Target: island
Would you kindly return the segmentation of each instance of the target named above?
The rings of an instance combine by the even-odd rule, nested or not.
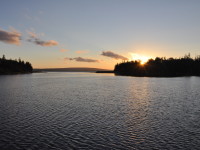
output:
[[[31,63],[27,62],[25,62],[19,58],[18,60],[6,59],[5,55],[4,54],[2,58],[0,58],[0,75],[13,74],[17,74],[32,73],[33,69]]]
[[[142,77],[170,77],[189,76],[200,76],[200,56],[196,56],[193,60],[193,58],[191,58],[190,54],[188,54],[183,57],[179,58],[172,58],[172,57],[167,59],[164,57],[157,57],[154,59],[149,59],[145,64],[141,64],[141,62],[140,60],[130,61],[123,62],[115,65],[114,72],[117,75],[137,76]]]

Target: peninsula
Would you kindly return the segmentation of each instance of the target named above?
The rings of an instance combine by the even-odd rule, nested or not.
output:
[[[0,75],[9,74],[19,74],[28,73],[32,73],[33,69],[31,63],[27,62],[25,62],[19,58],[18,60],[14,60],[10,59],[9,60],[5,58],[5,56],[4,54],[2,58],[0,58]]]
[[[141,64],[140,60],[130,61],[120,63],[115,65],[114,72],[117,75],[137,76],[145,77],[169,77],[188,76],[200,76],[200,56],[196,56],[194,59],[190,57],[190,54],[188,54],[181,58],[170,58],[166,59],[165,57],[157,57],[154,59],[149,59],[145,64]]]

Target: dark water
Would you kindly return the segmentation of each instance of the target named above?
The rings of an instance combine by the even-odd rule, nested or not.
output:
[[[156,78],[128,77],[114,76],[110,74],[76,73],[39,73],[37,74],[0,76],[0,149],[5,150],[25,149],[27,150],[50,149],[138,149],[146,150],[153,149],[168,149],[172,150],[183,149],[187,150],[192,149],[200,149],[200,77],[164,78]]]

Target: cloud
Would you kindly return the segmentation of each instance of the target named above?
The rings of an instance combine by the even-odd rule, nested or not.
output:
[[[60,52],[66,52],[70,50],[64,49],[60,49]]]
[[[20,45],[21,35],[22,34],[14,29],[10,29],[13,31],[5,31],[0,29],[0,41],[11,44]]]
[[[53,40],[45,41],[41,40],[37,38],[35,38],[33,42],[38,45],[43,46],[54,46],[58,45],[58,42]]]
[[[75,52],[78,54],[81,54],[88,53],[88,51],[84,50],[80,50]]]
[[[119,55],[110,51],[103,51],[101,55],[112,58],[116,59],[127,60],[129,59],[121,55]]]
[[[28,34],[31,40],[31,38],[36,38],[46,35],[43,33],[36,33],[32,30],[35,30],[32,28],[31,30],[33,31],[27,31],[29,30],[26,31]]]
[[[28,41],[36,44],[42,46],[55,46],[59,44],[57,41],[51,40],[45,41],[38,38],[38,34],[37,34],[33,32],[27,31],[28,35],[29,33],[29,37]]]
[[[99,61],[100,60],[91,59],[79,57],[74,57],[76,58],[63,58],[66,60],[74,60],[78,62],[83,62],[94,63],[98,63]]]
[[[37,37],[36,33],[28,31],[27,32],[31,39],[32,38],[37,38]]]

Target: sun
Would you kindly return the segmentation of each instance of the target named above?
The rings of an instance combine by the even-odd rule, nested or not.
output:
[[[150,58],[150,57],[138,54],[135,53],[131,53],[131,60],[139,60],[141,65],[144,65]]]

